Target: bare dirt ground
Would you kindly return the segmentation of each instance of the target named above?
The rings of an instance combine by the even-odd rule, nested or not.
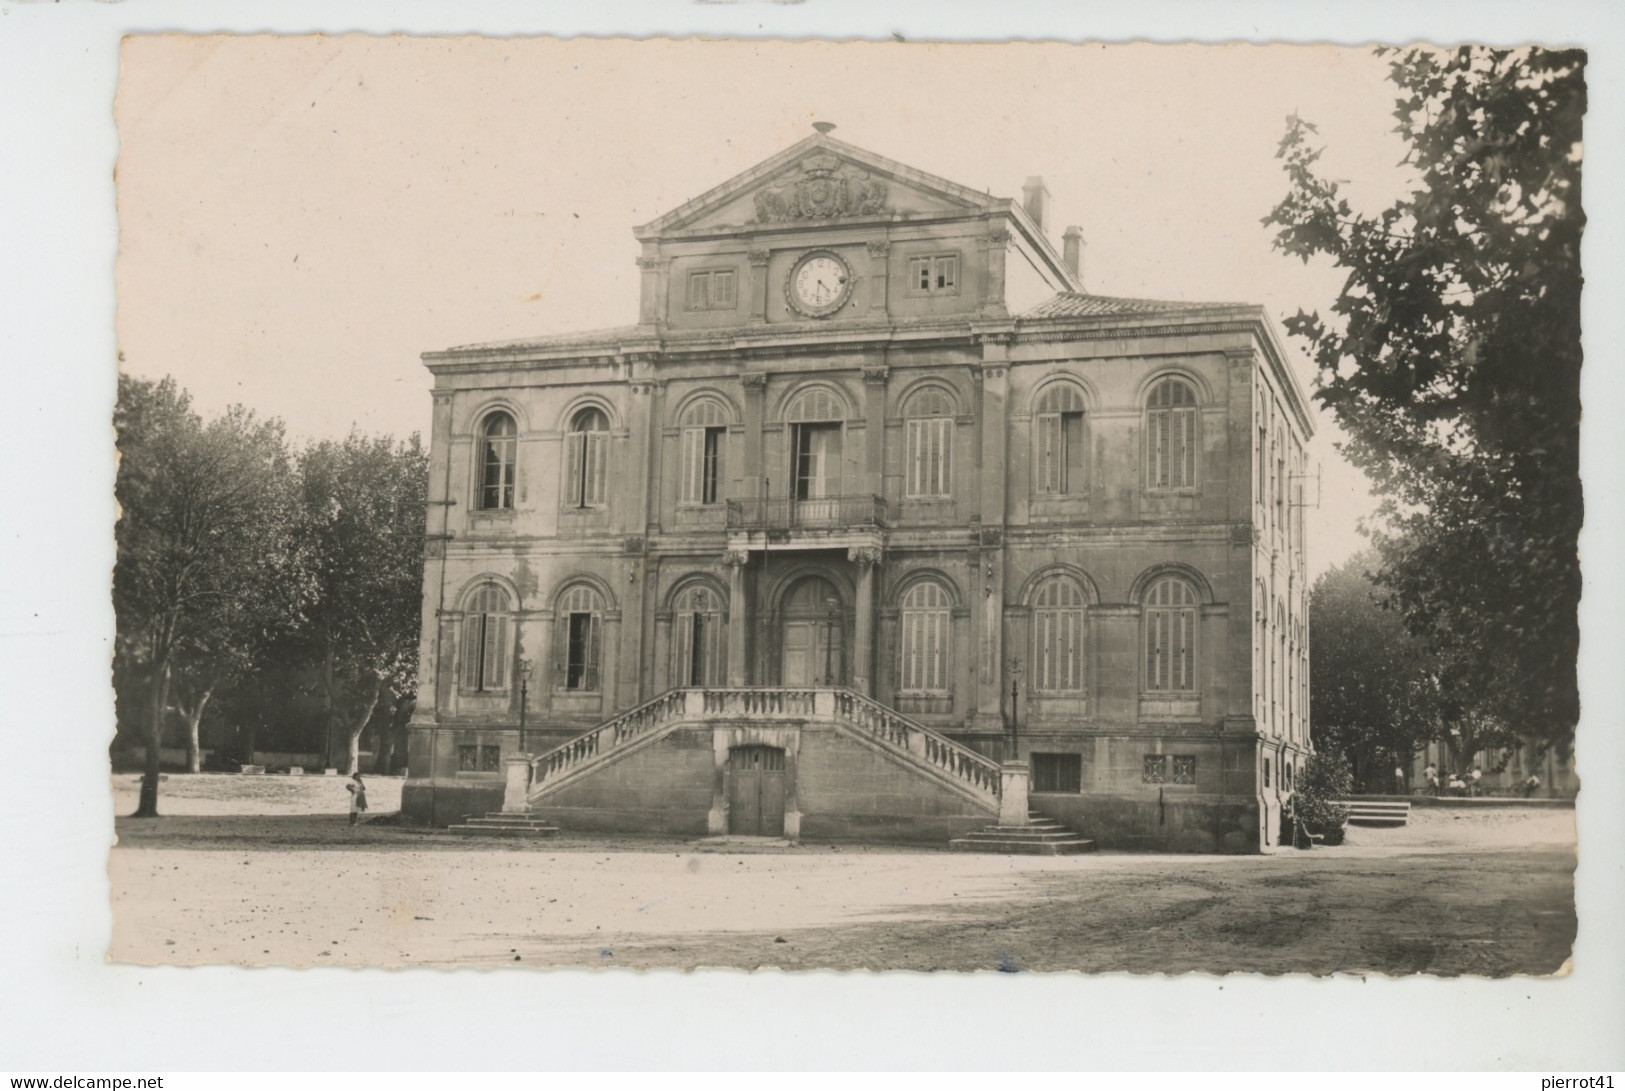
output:
[[[552,842],[477,841],[391,824],[401,781],[369,777],[373,820],[351,829],[342,782],[331,778],[201,776],[168,778],[158,821],[119,820],[109,867],[114,909],[113,960],[145,964],[574,966],[882,969],[1309,973],[1548,974],[1561,971],[1575,938],[1573,811],[1557,809],[1417,809],[1401,830],[1353,829],[1347,845],[1256,857],[1208,857],[1101,853],[1067,858],[1003,857],[902,848],[635,840],[564,835]],[[114,781],[117,814],[134,810],[136,778]]]

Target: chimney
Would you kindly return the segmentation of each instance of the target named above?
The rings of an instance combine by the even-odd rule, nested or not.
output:
[[[1030,176],[1023,185],[1023,208],[1042,233],[1045,229],[1050,194],[1041,176]]]
[[[1066,228],[1063,234],[1063,258],[1066,268],[1082,283],[1082,251],[1085,246],[1080,227],[1074,225]]]

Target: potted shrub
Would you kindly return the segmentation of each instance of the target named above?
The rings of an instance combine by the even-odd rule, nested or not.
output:
[[[1344,802],[1352,791],[1353,779],[1351,767],[1345,755],[1339,752],[1320,751],[1313,754],[1300,771],[1293,800],[1293,813],[1310,835],[1319,835],[1326,845],[1342,844],[1349,809]]]

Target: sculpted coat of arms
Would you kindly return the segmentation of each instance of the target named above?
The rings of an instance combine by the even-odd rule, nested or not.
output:
[[[885,209],[888,184],[863,172],[841,171],[842,161],[831,155],[817,155],[801,161],[801,174],[787,185],[758,191],[753,196],[757,221],[766,222],[873,214]]]

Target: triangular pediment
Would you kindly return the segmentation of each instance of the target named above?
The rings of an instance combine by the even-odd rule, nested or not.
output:
[[[1010,203],[841,142],[820,132],[634,231],[639,239],[682,233],[853,220],[977,213],[1006,207]]]

